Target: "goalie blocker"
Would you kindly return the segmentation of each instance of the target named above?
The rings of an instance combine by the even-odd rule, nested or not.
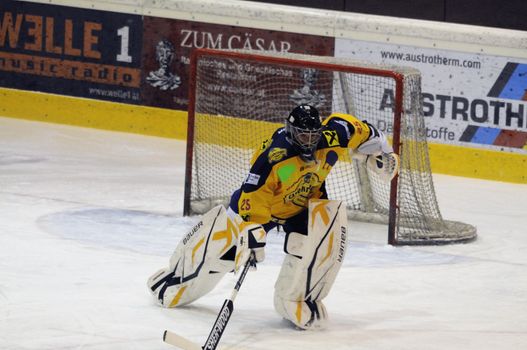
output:
[[[258,263],[264,259],[265,232],[260,225],[243,221],[238,215],[231,211],[227,212],[221,205],[207,212],[198,224],[181,240],[172,256],[168,267],[160,270],[150,277],[147,284],[157,303],[165,307],[177,307],[188,304],[210,292],[226,273],[238,269],[243,266],[253,250]],[[302,329],[315,329],[324,327],[327,319],[327,312],[322,300],[328,295],[343,261],[347,246],[347,220],[345,207],[340,201],[322,200],[312,200],[309,204],[308,235],[293,232],[289,233],[284,249],[287,254],[275,285],[274,304],[276,311],[283,317]]]

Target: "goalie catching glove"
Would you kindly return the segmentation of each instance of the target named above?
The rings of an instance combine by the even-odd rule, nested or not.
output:
[[[384,133],[365,121],[364,122],[370,130],[370,135],[368,139],[360,145],[357,149],[358,154],[354,154],[352,150],[351,153],[352,157],[364,160],[364,156],[366,156],[366,165],[368,169],[378,175],[382,180],[387,182],[393,179],[398,174],[400,163],[399,156],[394,152],[392,147],[389,143]]]
[[[382,180],[387,182],[392,180],[397,174],[399,170],[399,166],[400,162],[399,157],[396,153],[390,152],[392,153],[382,153],[378,155],[369,155],[366,162],[367,168],[377,174]]]

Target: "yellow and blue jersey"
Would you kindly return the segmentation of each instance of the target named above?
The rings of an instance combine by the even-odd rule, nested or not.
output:
[[[259,149],[255,152],[251,161],[250,171],[241,187],[232,195],[230,207],[245,220],[255,222],[262,225],[271,222],[282,223],[306,209],[309,199],[317,199],[325,196],[325,181],[335,163],[347,153],[349,149],[356,149],[369,138],[372,131],[371,126],[351,115],[335,113],[329,116],[323,123],[322,136],[314,153],[315,161],[305,162],[300,156],[297,150],[286,136],[285,128],[277,129],[272,137],[264,141]]]

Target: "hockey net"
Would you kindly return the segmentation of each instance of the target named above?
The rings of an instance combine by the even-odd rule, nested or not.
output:
[[[334,112],[348,113],[366,120],[387,134],[401,160],[400,174],[390,183],[386,183],[366,167],[364,160],[352,158],[341,159],[332,170],[326,184],[329,198],[345,201],[351,219],[388,224],[388,242],[395,245],[434,244],[470,241],[476,237],[476,228],[468,224],[443,219],[436,199],[429,159],[421,101],[421,77],[419,71],[406,67],[383,66],[327,57],[292,54],[262,53],[200,49],[195,51],[191,61],[187,155],[184,215],[202,214],[217,204],[227,205],[231,193],[239,188],[247,175],[254,150],[278,128],[283,125],[286,116],[297,104],[306,103],[316,106],[324,117]]]

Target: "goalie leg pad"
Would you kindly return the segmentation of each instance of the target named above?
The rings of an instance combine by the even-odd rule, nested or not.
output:
[[[308,300],[302,301],[292,301],[283,299],[275,294],[274,301],[274,305],[275,309],[281,316],[290,321],[297,327],[301,329],[310,330],[324,329],[325,328],[328,315],[325,307],[321,300],[315,301]]]
[[[201,220],[190,232],[185,235],[176,248],[170,259],[168,267],[158,271],[148,279],[147,285],[157,303],[165,307],[179,307],[190,303],[211,291],[226,273],[235,269],[235,260],[239,234],[238,225],[228,217],[223,206],[217,206],[204,215]]]
[[[274,307],[279,314],[300,328],[305,329],[312,329],[323,328],[327,319],[327,311],[322,301],[328,294],[333,284],[344,259],[347,246],[347,218],[345,208],[341,201],[321,200],[314,200],[309,202],[309,219],[307,236],[292,232],[289,235],[285,249],[288,254],[285,258],[278,278],[275,284]]]

